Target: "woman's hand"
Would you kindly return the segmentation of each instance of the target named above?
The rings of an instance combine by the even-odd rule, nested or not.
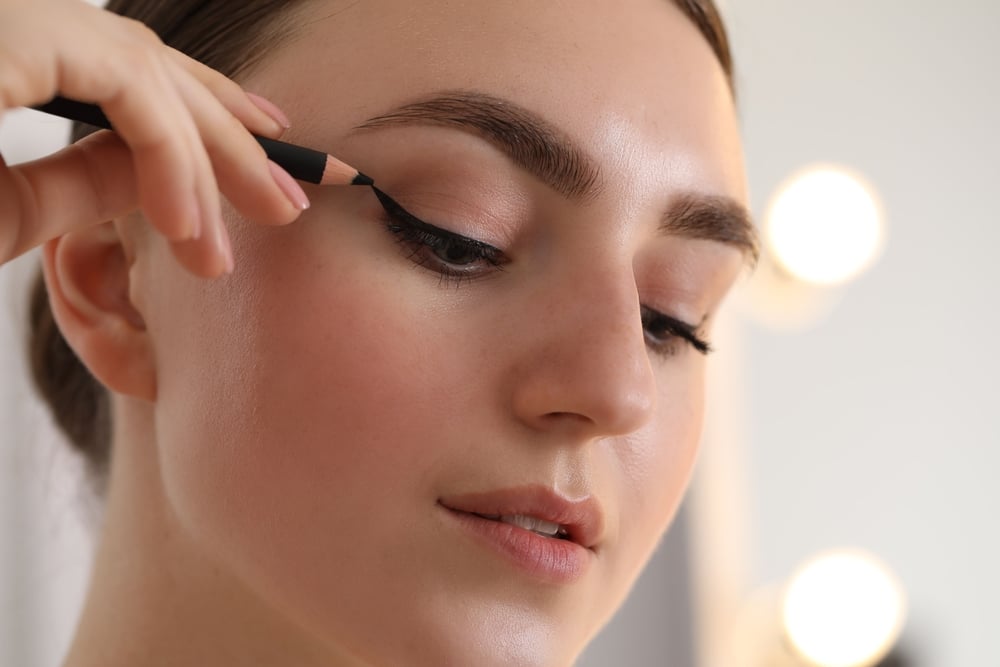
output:
[[[79,228],[107,221],[139,208],[152,225],[171,242],[175,255],[192,272],[209,278],[232,269],[232,257],[228,236],[221,219],[219,190],[242,214],[261,223],[280,224],[294,221],[308,201],[294,180],[269,160],[250,132],[274,138],[288,125],[281,113],[267,102],[246,94],[235,82],[167,47],[145,26],[77,0],[0,0],[0,111],[43,103],[57,95],[100,105],[118,132],[101,131],[47,158],[9,168],[0,157],[0,264],[50,239]]]

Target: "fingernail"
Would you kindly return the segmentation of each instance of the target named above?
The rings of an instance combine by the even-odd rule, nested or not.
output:
[[[252,93],[245,93],[248,97],[257,107],[274,120],[285,130],[291,127],[289,119],[276,105],[265,98]]]
[[[273,179],[285,195],[288,200],[299,210],[305,210],[309,208],[310,202],[304,191],[298,183],[283,169],[273,161],[268,160],[269,169]]]

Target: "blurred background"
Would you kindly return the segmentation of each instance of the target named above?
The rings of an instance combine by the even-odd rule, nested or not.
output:
[[[991,631],[1000,625],[1000,539],[997,516],[1000,498],[1000,357],[988,341],[1000,326],[1000,216],[995,199],[1000,193],[1000,5],[982,0],[914,3],[901,0],[731,0],[722,4],[733,43],[753,207],[768,245],[761,267],[737,292],[716,341],[710,416],[697,476],[685,506],[627,605],[580,661],[581,667],[755,667],[872,665],[918,667],[1000,666],[1000,647]],[[0,664],[23,667],[59,664],[84,592],[93,527],[99,515],[80,479],[78,464],[63,446],[28,384],[22,351],[27,287],[38,258],[33,254],[0,268]],[[65,140],[64,122],[15,111],[0,120],[0,150],[10,163],[46,154]]]

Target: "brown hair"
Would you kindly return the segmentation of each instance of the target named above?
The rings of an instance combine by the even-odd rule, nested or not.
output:
[[[248,0],[237,4],[206,0],[110,0],[107,9],[142,22],[158,34],[164,42],[232,78],[244,74],[259,63],[268,50],[259,48],[265,41],[272,47],[292,34],[291,9],[302,3],[291,0]],[[36,278],[31,291],[29,351],[33,378],[38,389],[50,407],[58,425],[75,449],[82,453],[98,493],[103,493],[111,457],[111,427],[108,392],[87,370],[67,344],[53,318],[44,281],[40,273]],[[713,49],[733,90],[733,67],[727,33],[713,0],[672,0],[698,28]],[[94,131],[92,127],[76,124],[71,135],[74,141]]]

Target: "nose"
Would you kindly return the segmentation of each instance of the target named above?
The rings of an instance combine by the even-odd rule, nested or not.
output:
[[[585,275],[566,276],[562,281],[548,281],[533,302],[533,325],[520,327],[525,333],[520,362],[514,371],[512,396],[513,410],[519,420],[535,430],[557,430],[579,439],[626,435],[635,432],[649,421],[656,405],[656,385],[642,329],[639,302],[631,267],[594,272],[590,266]]]

